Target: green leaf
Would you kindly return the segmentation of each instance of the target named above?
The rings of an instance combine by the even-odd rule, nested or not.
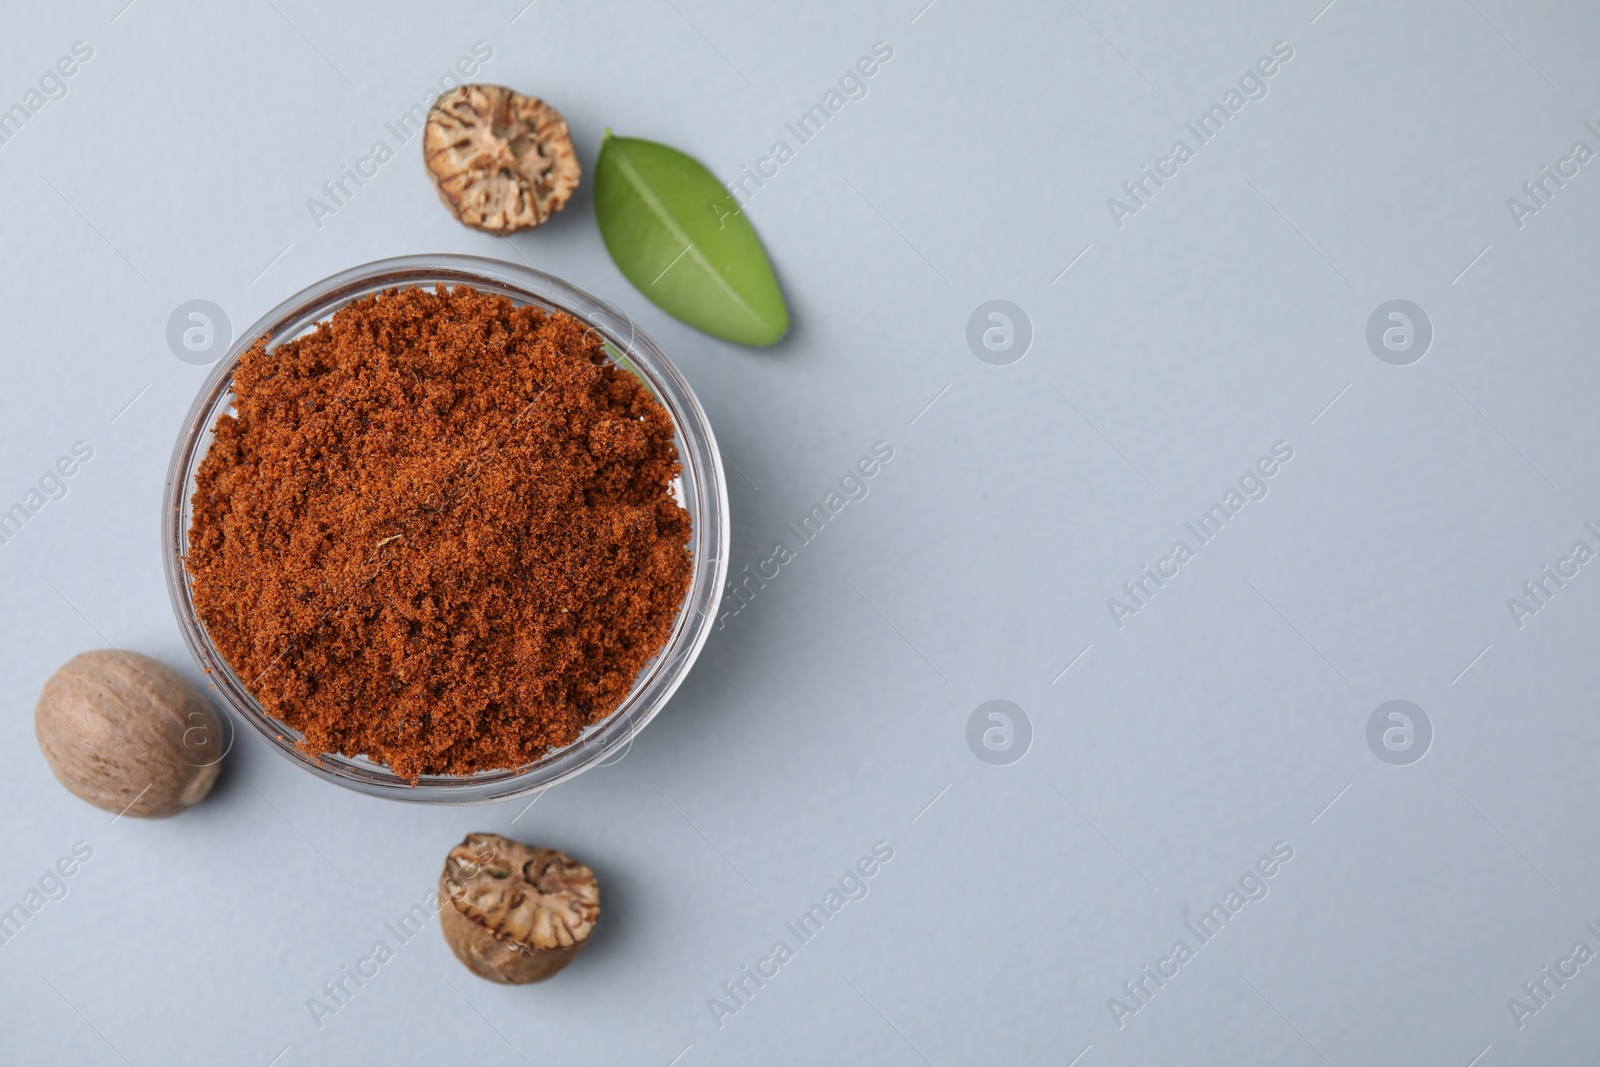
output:
[[[694,159],[668,146],[642,139],[614,137],[606,131],[594,177],[596,212],[601,235],[618,268],[646,297],[673,316],[708,333],[743,345],[764,346],[777,342],[789,328],[788,310],[760,240],[736,201],[711,172]]]

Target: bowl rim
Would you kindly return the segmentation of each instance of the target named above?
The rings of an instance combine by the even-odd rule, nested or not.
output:
[[[659,713],[683,681],[709,638],[729,566],[730,514],[723,462],[707,415],[686,379],[661,349],[624,312],[564,280],[531,267],[473,255],[438,253],[385,258],[336,272],[281,301],[239,335],[212,368],[183,419],[169,464],[163,495],[161,545],[168,596],[189,652],[234,720],[242,720],[277,753],[320,778],[365,794],[410,802],[459,804],[490,803],[542,790],[599,765],[625,746]],[[639,376],[672,418],[682,468],[680,502],[691,514],[691,584],[667,642],[616,709],[584,730],[577,741],[522,768],[465,776],[424,776],[413,782],[374,762],[334,754],[312,755],[295,747],[293,729],[270,717],[213,644],[196,614],[185,560],[194,481],[242,355],[265,336],[272,346],[302,335],[346,304],[386,288],[462,284],[575,316],[598,334],[614,358]]]

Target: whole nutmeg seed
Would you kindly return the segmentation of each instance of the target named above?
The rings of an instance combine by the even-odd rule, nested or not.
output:
[[[495,834],[471,834],[447,856],[439,887],[441,930],[452,951],[469,970],[485,979],[506,984],[524,984],[545,980],[564,968],[584,948],[600,914],[599,886],[593,870],[557,850],[527,846]]]
[[[180,674],[160,662],[135,653],[100,649],[75,656],[48,678],[36,706],[35,723],[39,746],[57,780],[78,797],[106,811],[140,817],[164,817],[177,814],[203,798],[215,782],[225,750],[221,719],[210,705]]]

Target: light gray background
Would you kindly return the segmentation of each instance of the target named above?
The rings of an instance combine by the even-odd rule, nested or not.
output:
[[[1519,231],[1505,202],[1600,120],[1593,7],[1503,0],[975,3],[746,5],[708,0],[383,5],[381,17],[329,2],[97,2],[13,7],[0,40],[0,105],[10,106],[78,39],[95,55],[0,153],[5,388],[0,391],[0,502],[9,507],[80,438],[96,456],[0,555],[5,624],[0,908],[16,903],[77,840],[95,856],[0,952],[0,1002],[7,1062],[314,1064],[441,1059],[499,1064],[978,1063],[1543,1064],[1593,1062],[1600,964],[1590,964],[1519,1031],[1505,1002],[1600,923],[1595,764],[1600,576],[1585,568],[1519,631],[1505,602],[1598,522],[1592,253],[1600,228],[1600,163],[1592,163]],[[242,736],[214,796],[177,820],[113,822],[55,784],[33,742],[32,705],[44,678],[72,653],[113,643],[189,670],[160,577],[157,500],[178,424],[205,374],[167,351],[167,315],[190,298],[217,301],[239,331],[301,286],[372,258],[454,250],[533,263],[626,308],[680,365],[708,409],[730,468],[735,566],[756,562],[879,439],[896,452],[872,486],[709,643],[685,686],[624,760],[526,802],[457,811],[374,801],[319,782]],[[730,347],[667,318],[625,283],[598,239],[588,185],[550,226],[505,242],[463,230],[438,204],[411,142],[337,215],[314,225],[307,203],[481,39],[495,50],[479,77],[547,97],[564,111],[590,170],[604,129],[666,141],[733,178],[880,39],[895,58],[748,206],[794,311],[791,336],[770,352]],[[495,988],[463,971],[430,927],[319,1029],[306,1003],[432,887],[447,848],[476,829],[566,848],[600,872],[606,911],[590,952],[548,985]],[[1280,439],[1295,459],[1122,630],[1105,603]],[[1121,230],[1105,204],[1280,39],[1295,58]],[[720,1030],[706,1005],[879,840],[895,859]],[[1106,1005],[1279,840],[1295,859],[1120,1030]],[[1364,341],[1368,314],[1397,297],[1421,304],[1437,332],[1428,356],[1408,368],[1380,363]],[[1024,307],[1036,334],[1028,356],[1006,368],[980,362],[964,341],[969,313],[997,297]],[[1421,763],[1386,766],[1364,739],[1372,709],[1400,697],[1425,708],[1436,735]],[[991,698],[1023,707],[1035,734],[1024,760],[991,767],[967,749],[967,717]]]

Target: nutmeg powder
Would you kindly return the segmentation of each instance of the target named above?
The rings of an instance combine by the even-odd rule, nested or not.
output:
[[[306,750],[368,756],[406,777],[516,768],[576,739],[583,728],[614,710],[670,634],[690,583],[690,517],[670,493],[679,465],[670,418],[637,377],[609,362],[599,339],[573,318],[460,287],[390,290],[344,307],[314,331],[268,351],[265,340],[247,353],[234,373],[235,411],[221,417],[197,478],[187,560],[196,608],[213,642],[269,714],[303,733]]]

